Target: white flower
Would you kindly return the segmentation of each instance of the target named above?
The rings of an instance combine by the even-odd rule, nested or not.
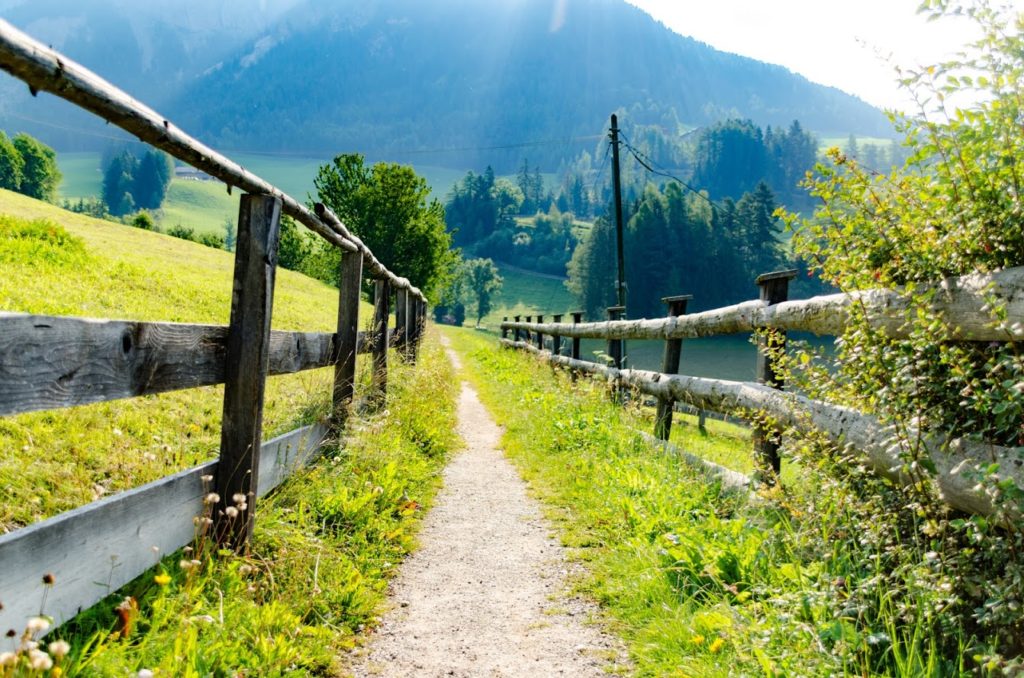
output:
[[[38,671],[45,671],[50,669],[53,665],[52,658],[46,653],[37,649],[29,650],[29,662],[32,669]]]
[[[33,635],[35,634],[44,632],[50,628],[50,622],[46,619],[42,617],[34,617],[29,619],[26,626],[26,630]]]
[[[237,517],[239,512],[237,508],[233,506],[230,506],[225,509],[225,513],[229,518],[233,518]]]
[[[235,493],[232,498],[235,504],[242,504],[246,503],[246,495],[242,493]]]
[[[48,647],[50,653],[57,659],[61,659],[69,653],[71,649],[69,643],[63,640],[59,640],[50,643]]]
[[[215,504],[219,502],[220,498],[219,494],[211,492],[204,499],[204,504]]]
[[[137,678],[153,678],[154,674],[152,670],[146,669],[140,669],[137,674]]]
[[[7,652],[0,653],[0,667],[7,667],[14,666],[17,662],[18,658],[16,654],[10,651],[5,651]]]

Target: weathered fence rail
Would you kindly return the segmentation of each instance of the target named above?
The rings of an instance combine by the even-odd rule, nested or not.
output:
[[[540,354],[552,363],[614,382],[614,388],[628,387],[658,399],[659,403],[682,403],[695,408],[748,415],[767,414],[782,428],[822,431],[833,443],[858,449],[877,473],[901,484],[932,482],[940,497],[953,508],[989,516],[997,509],[981,480],[996,465],[995,481],[1010,479],[1024,487],[1024,457],[1019,450],[966,438],[950,439],[924,431],[918,432],[923,448],[935,470],[931,474],[908,473],[905,455],[892,431],[871,415],[786,392],[773,380],[769,354],[760,347],[759,383],[728,381],[617,367],[580,360],[578,344],[569,356],[561,355],[561,341],[549,350],[538,348],[543,342],[521,340],[523,333],[609,339],[662,339],[667,341],[666,364],[672,363],[671,343],[682,338],[744,332],[768,328],[779,331],[804,330],[825,334],[843,328],[849,304],[863,302],[866,316],[872,324],[896,337],[904,336],[909,308],[897,292],[876,290],[848,295],[830,295],[803,301],[753,301],[686,316],[671,308],[667,318],[566,324],[503,322],[501,345]],[[1024,267],[948,280],[935,289],[934,304],[950,325],[953,337],[963,340],[1015,340],[1023,335],[1021,325],[1024,320]],[[667,441],[671,424],[670,410],[659,408],[655,429],[658,438]],[[1005,305],[1008,319],[996,324],[986,310],[994,299]],[[777,458],[760,460],[762,469],[778,472]],[[772,449],[755,435],[756,454]],[[770,443],[777,437],[767,432],[763,437]]]
[[[0,416],[224,383],[220,459],[94,503],[0,537],[0,629],[21,629],[27,617],[38,614],[45,592],[46,610],[59,624],[156,564],[153,547],[165,554],[186,545],[196,537],[195,517],[206,515],[213,521],[208,530],[221,544],[244,548],[251,533],[257,498],[276,486],[295,468],[313,456],[328,434],[342,430],[354,401],[356,355],[373,353],[373,384],[366,400],[381,404],[386,397],[388,347],[396,347],[405,360],[415,361],[426,318],[426,299],[420,290],[390,270],[323,204],[310,208],[179,130],[170,121],[86,69],[0,20],[0,68],[27,83],[33,93],[46,90],[94,113],[156,147],[245,192],[240,199],[230,320],[227,326],[71,318],[0,312]],[[276,272],[280,214],[289,214],[342,251],[337,333],[270,332]],[[330,366],[335,367],[331,421],[304,427],[263,443],[261,429],[266,376]],[[359,289],[365,275],[376,281],[375,311],[370,331],[359,332]],[[236,492],[247,497],[236,519],[226,509]],[[51,590],[43,592],[42,573],[54,574],[58,583]],[[220,497],[213,506],[203,503],[211,491]],[[397,326],[387,327],[393,309]]]

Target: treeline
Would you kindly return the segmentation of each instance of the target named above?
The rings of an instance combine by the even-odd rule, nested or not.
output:
[[[19,133],[11,139],[4,132],[0,130],[0,188],[15,191],[37,199],[54,202],[62,176],[57,164],[54,150],[26,133]]]
[[[174,165],[171,157],[164,152],[149,148],[139,158],[129,149],[124,149],[119,152],[108,154],[103,163],[102,199],[110,213],[116,216],[121,216],[143,209],[157,209],[162,205],[174,175]]]
[[[624,240],[628,316],[633,317],[652,317],[665,314],[660,298],[678,294],[693,294],[695,308],[709,308],[749,298],[755,276],[785,266],[787,258],[778,238],[781,226],[773,214],[777,206],[774,195],[766,183],[762,182],[735,202],[730,197],[714,204],[702,195],[689,192],[676,183],[669,183],[659,188],[649,184],[640,200],[627,206]],[[607,307],[616,304],[616,240],[614,222],[606,215],[595,221],[589,237],[577,247],[568,266],[569,278],[567,285],[591,319],[603,318]]]

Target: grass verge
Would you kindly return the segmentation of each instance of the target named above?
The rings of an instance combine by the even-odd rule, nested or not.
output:
[[[297,473],[258,506],[254,543],[245,557],[217,551],[201,536],[193,546],[162,559],[155,557],[152,571],[53,633],[71,647],[56,667],[65,675],[243,676],[336,675],[343,670],[338,656],[355,643],[356,634],[376,619],[388,582],[400,560],[414,547],[416,527],[439,486],[440,472],[455,444],[455,383],[450,367],[435,340],[428,340],[415,367],[393,362],[388,408],[355,424],[341,447],[329,447],[318,464]],[[27,666],[27,651],[21,660]]]
[[[877,519],[875,509],[849,490],[860,481],[854,471],[845,483],[811,471],[814,462],[803,461],[801,475],[751,501],[747,494],[729,494],[683,465],[675,456],[656,453],[634,431],[649,428],[649,415],[610,404],[603,386],[583,378],[573,386],[568,377],[526,355],[499,349],[491,336],[465,329],[445,328],[486,406],[505,428],[504,449],[545,505],[565,544],[585,565],[588,573],[578,586],[601,603],[613,628],[627,641],[638,676],[959,675],[969,643],[963,640],[959,657],[940,656],[934,638],[920,632],[932,622],[926,615],[941,610],[943,593],[918,586],[897,594],[883,586],[882,568],[895,549],[915,548],[892,533],[892,525]],[[691,426],[679,426],[674,438],[684,449],[709,451],[725,462],[750,453],[745,436],[716,423],[711,430],[726,434],[705,439]],[[908,582],[922,574],[909,569],[898,576]],[[936,567],[921,553],[921,567]]]

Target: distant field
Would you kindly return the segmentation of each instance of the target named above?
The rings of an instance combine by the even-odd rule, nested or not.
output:
[[[846,148],[849,140],[848,135],[844,137],[825,137],[819,138],[819,153],[824,153],[829,147],[838,147],[842,149]],[[892,142],[891,138],[867,137],[856,136],[856,143],[862,148],[866,146],[877,146],[887,150]]]
[[[502,291],[496,300],[494,310],[482,319],[481,326],[497,331],[504,316],[512,317],[517,314],[524,315],[534,315],[538,313],[567,312],[575,308],[573,298],[560,279],[511,268],[498,264],[504,282]],[[467,324],[473,325],[476,318],[467,318]]]
[[[178,224],[193,228],[198,232],[223,232],[225,219],[237,219],[238,191],[229,196],[224,185],[217,181],[205,182],[175,179],[164,206],[155,216],[159,225],[165,229]],[[265,179],[303,203],[313,191],[313,180],[318,169],[328,159],[237,153],[229,156],[253,173]],[[102,188],[102,174],[99,169],[101,154],[93,152],[58,153],[58,162],[64,176],[60,189],[61,198],[72,199],[100,196]],[[432,190],[432,196],[443,201],[453,185],[465,175],[464,171],[428,166],[416,167],[416,171],[426,179]]]

